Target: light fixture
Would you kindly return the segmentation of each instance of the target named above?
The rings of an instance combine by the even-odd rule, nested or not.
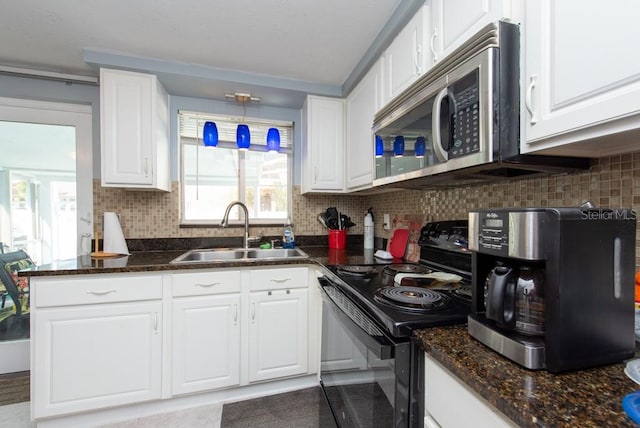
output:
[[[402,157],[404,154],[404,136],[398,135],[400,136],[396,136],[394,142],[393,147],[394,157]]]
[[[206,121],[204,125],[203,132],[203,142],[205,147],[216,147],[218,143],[218,139],[219,139],[217,127],[215,123],[210,121]]]
[[[421,136],[417,137],[414,148],[415,157],[418,158],[424,158],[426,149],[426,146],[425,137]]]
[[[383,157],[384,153],[384,143],[382,137],[376,134],[375,139],[375,158],[379,158]]]
[[[280,135],[278,129],[273,127],[268,129],[266,140],[266,146],[269,152],[279,152],[280,146]]]
[[[237,128],[236,137],[236,143],[239,150],[244,151],[248,150],[250,146],[250,133],[248,125],[244,124],[238,124]],[[224,94],[228,98],[232,98],[239,102],[241,102],[243,107],[243,116],[242,121],[244,122],[246,115],[246,102],[259,102],[260,98],[256,97],[252,97],[250,93],[242,93],[236,92],[232,94]]]
[[[237,146],[239,150],[245,151],[249,149],[250,145],[250,133],[248,125],[244,124],[238,124],[237,128],[236,139]]]

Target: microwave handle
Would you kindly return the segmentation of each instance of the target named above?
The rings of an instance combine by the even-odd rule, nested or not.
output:
[[[448,159],[448,152],[443,148],[441,140],[442,136],[441,137],[440,117],[442,100],[448,95],[448,88],[443,88],[437,95],[434,101],[432,112],[432,128],[434,155],[442,162],[446,162]]]

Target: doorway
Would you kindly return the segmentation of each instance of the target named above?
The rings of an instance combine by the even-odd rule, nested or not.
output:
[[[0,252],[26,251],[36,265],[47,264],[89,253],[92,234],[93,203],[92,190],[92,112],[90,106],[0,98],[0,199]],[[15,313],[14,303],[9,296],[2,301],[0,309],[0,374],[29,370],[29,335],[28,306],[26,310],[26,322],[14,323],[11,318]]]

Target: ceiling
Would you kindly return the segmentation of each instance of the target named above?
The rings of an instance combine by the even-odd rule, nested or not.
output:
[[[0,65],[96,77],[100,66],[149,71],[158,75],[170,94],[213,99],[224,99],[224,92],[249,91],[270,105],[290,105],[300,103],[299,94],[313,93],[341,96],[345,90],[375,58],[424,0],[108,0],[59,0],[53,1],[22,0],[3,3],[0,21]]]

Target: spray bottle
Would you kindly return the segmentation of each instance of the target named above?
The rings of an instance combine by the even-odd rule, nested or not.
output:
[[[364,249],[374,249],[374,220],[372,210],[372,208],[369,208],[365,215],[364,222]]]

